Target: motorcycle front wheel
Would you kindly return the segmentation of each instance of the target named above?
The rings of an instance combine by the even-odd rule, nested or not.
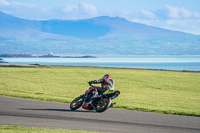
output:
[[[99,101],[98,102],[98,103],[95,109],[97,113],[98,112],[103,112],[108,109],[111,103],[111,98],[104,98]]]
[[[83,103],[83,95],[80,96],[76,98],[71,102],[70,107],[71,110],[75,110],[79,108],[80,108]]]

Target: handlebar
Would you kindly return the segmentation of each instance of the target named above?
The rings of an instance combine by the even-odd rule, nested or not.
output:
[[[93,86],[92,83],[88,82],[87,82],[90,86],[95,88],[95,90],[97,86]]]
[[[89,82],[86,82],[91,86],[93,85]]]

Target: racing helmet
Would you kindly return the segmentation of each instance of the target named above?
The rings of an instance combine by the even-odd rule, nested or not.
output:
[[[103,79],[105,79],[109,78],[110,79],[111,78],[109,74],[105,74],[103,77]]]

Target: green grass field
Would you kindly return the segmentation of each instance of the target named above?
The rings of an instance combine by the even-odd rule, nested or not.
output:
[[[19,126],[0,126],[0,132],[3,133],[98,133],[96,132],[82,131],[74,130],[70,130],[58,129],[54,129],[38,128],[23,127]]]
[[[6,96],[27,98],[41,100],[58,102],[69,103],[76,97],[84,93],[89,87],[87,81],[99,79],[106,73],[110,74],[115,81],[115,89],[120,90],[121,94],[114,101],[117,103],[115,107],[118,108],[154,112],[174,114],[187,115],[191,115],[200,116],[200,73],[181,72],[165,71],[144,70],[122,69],[103,68],[83,67],[63,67],[41,68],[27,68],[5,67],[0,67],[0,95]]]

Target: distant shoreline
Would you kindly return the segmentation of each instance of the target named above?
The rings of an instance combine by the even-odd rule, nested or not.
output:
[[[25,54],[0,54],[0,57],[3,58],[96,58],[98,57],[89,55],[79,56],[60,56],[54,55],[51,53],[52,54],[39,55]]]
[[[9,63],[5,61],[1,58],[0,59],[0,63]]]
[[[84,66],[68,65],[49,65],[33,64],[0,64],[0,67],[11,67],[26,68],[44,68],[59,67],[81,67],[88,68],[86,67],[91,68],[98,68],[113,69],[122,69],[137,70],[145,70],[160,71],[164,71],[179,72],[187,72],[196,73],[200,73],[200,71],[192,70],[173,70],[163,69],[159,69],[143,68],[134,68],[118,67],[108,67],[92,66]]]

